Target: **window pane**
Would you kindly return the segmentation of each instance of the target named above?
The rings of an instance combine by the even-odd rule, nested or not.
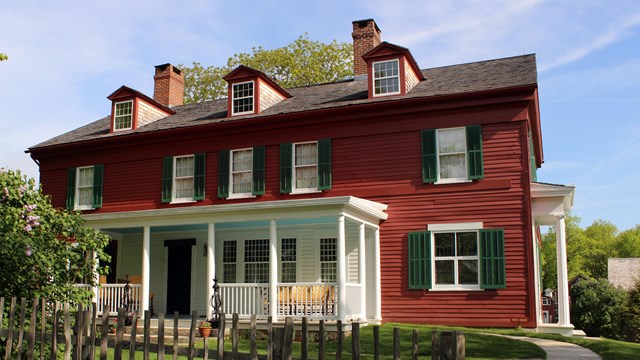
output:
[[[317,188],[317,166],[306,166],[304,167],[300,167],[296,168],[296,188]]]
[[[478,260],[459,260],[458,265],[458,274],[459,278],[458,280],[459,284],[478,284]]]
[[[295,144],[295,166],[304,165],[317,165],[317,143],[306,143],[304,144]]]
[[[457,233],[457,256],[478,256],[477,241],[477,232],[466,232],[464,233]]]
[[[242,173],[233,174],[233,186],[232,191],[234,194],[245,193],[250,193],[252,190],[252,172],[240,172]]]
[[[296,281],[296,264],[294,263],[283,263],[282,266],[282,280],[280,281],[287,283],[295,283]]]
[[[233,151],[232,154],[232,171],[236,172],[239,171],[248,171],[252,170],[252,150],[251,149],[247,150]]]
[[[466,178],[466,169],[465,154],[457,154],[453,155],[442,155],[439,157],[440,161],[440,179],[461,178]]]
[[[454,249],[455,237],[455,233],[434,233],[436,252],[436,257],[451,256],[455,256]]]
[[[269,274],[269,239],[257,239],[255,240],[245,240],[245,252],[244,256],[245,268],[245,283],[267,283]]]
[[[464,128],[457,128],[453,129],[444,129],[438,130],[438,151],[440,154],[459,153],[464,153],[466,148],[466,134]]]
[[[454,260],[439,260],[435,261],[436,273],[436,284],[454,284]]]
[[[230,241],[223,241],[223,283],[233,283],[237,282],[236,275],[236,263],[237,243],[234,239]]]
[[[175,195],[176,193],[176,198],[182,199],[183,198],[189,198],[193,197],[193,178],[189,178],[185,179],[177,179],[175,182],[176,188]]]
[[[86,186],[92,186],[93,184],[93,177],[94,171],[93,167],[88,167],[86,168],[80,168],[78,169],[79,173],[78,178],[78,185],[79,187]]]
[[[335,238],[320,238],[320,258],[321,282],[336,282],[337,280],[336,271],[337,267],[336,263],[337,257],[337,247],[336,249],[337,239]]]
[[[176,158],[176,168],[175,173],[176,177],[193,176],[194,170],[194,157],[190,156],[191,157],[184,157]]]
[[[234,114],[253,111],[253,82],[247,82],[249,83],[233,84],[233,112]]]
[[[92,201],[92,196],[93,194],[92,187],[87,187],[89,188],[79,188],[78,191],[78,206],[92,206],[93,202]]]
[[[114,122],[114,126],[115,130],[132,128],[131,127],[132,101],[128,101],[126,102],[116,103],[115,107]]]

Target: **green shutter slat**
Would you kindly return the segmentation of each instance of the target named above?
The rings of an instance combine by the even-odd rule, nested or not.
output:
[[[484,177],[483,172],[482,140],[481,133],[481,127],[477,124],[472,126],[467,126],[466,129],[468,168],[468,179],[473,180],[481,179]]]
[[[253,182],[252,195],[263,195],[265,192],[265,146],[257,146],[253,148],[253,165],[252,180]]]
[[[422,162],[422,174],[424,183],[432,183],[437,181],[437,164],[436,141],[436,132],[433,128],[428,130],[423,130],[421,134]]]
[[[332,184],[331,163],[331,139],[324,139],[318,141],[318,190],[327,190],[331,189]]]
[[[94,165],[93,186],[93,192],[92,207],[96,209],[102,207],[103,182],[104,168],[102,164],[97,164],[99,165]]]
[[[432,284],[431,281],[431,240],[430,231],[424,232],[413,232],[408,234],[408,271],[409,289],[430,289]]]
[[[480,231],[480,244],[481,252],[480,256],[481,266],[481,288],[486,289],[500,289],[506,287],[506,272],[504,246],[504,229],[484,229]]]
[[[280,144],[280,192],[283,193],[287,193],[287,194],[292,192],[292,144],[290,143]]]
[[[173,157],[163,157],[162,184],[162,203],[168,203],[172,201],[172,194],[173,172]]]
[[[218,156],[218,198],[226,198],[229,196],[230,170],[230,150],[220,150]]]
[[[205,183],[206,161],[206,153],[199,153],[194,155],[194,200],[204,200],[205,196]]]
[[[75,195],[76,173],[76,168],[69,168],[68,171],[67,195],[66,200],[66,208],[70,210],[73,210],[75,206]]]

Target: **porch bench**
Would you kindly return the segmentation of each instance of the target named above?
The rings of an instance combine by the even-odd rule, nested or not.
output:
[[[334,288],[330,285],[294,285],[289,287],[285,287],[281,289],[278,295],[278,303],[284,307],[288,307],[289,314],[296,315],[312,315],[316,314],[325,315],[331,315],[335,314],[334,293]]]

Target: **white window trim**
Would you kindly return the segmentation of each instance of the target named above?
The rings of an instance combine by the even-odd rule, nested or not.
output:
[[[448,128],[436,129],[436,148],[437,176],[438,180],[433,184],[437,185],[440,184],[463,183],[468,183],[473,181],[468,179],[468,160],[468,154],[466,134],[466,127],[456,127],[454,128]],[[440,177],[440,161],[439,138],[439,132],[443,130],[454,130],[457,129],[462,129],[465,135],[464,144],[464,152],[465,162],[464,166],[465,172],[465,177],[442,179]]]
[[[256,89],[255,82],[252,80],[250,81],[234,83],[231,86],[231,97],[232,95],[231,104],[231,112],[232,116],[242,115],[247,114],[254,114],[256,107]],[[244,97],[236,98],[235,96],[234,87],[240,85],[246,84],[251,82],[252,86],[252,90],[253,95],[249,97]],[[252,100],[252,110],[250,111],[239,112],[235,112],[235,108],[234,103],[235,100],[245,99],[250,97]]]
[[[95,176],[95,168],[92,164],[91,166],[87,166],[81,167],[76,168],[76,181],[74,201],[74,209],[83,210],[94,210],[93,203],[89,205],[80,205],[79,203],[80,195],[79,197],[80,183],[80,176],[81,170],[86,169],[93,169],[93,176]],[[93,196],[93,182],[92,184],[83,186],[83,188],[92,188],[92,198]]]
[[[432,287],[429,291],[485,291],[481,287],[480,280],[480,236],[479,231],[483,226],[472,228],[469,227],[483,223],[479,223],[462,223],[440,224],[432,224],[428,225],[428,230],[430,231],[431,253],[432,254],[431,261],[431,278]],[[463,256],[441,257],[436,257],[435,233],[464,232],[470,232],[473,231],[477,233],[476,239],[477,245],[478,255],[474,256]],[[458,268],[458,260],[477,260],[478,264],[478,284],[466,284],[450,285],[452,284],[440,285],[436,284],[436,265],[435,267],[436,258],[439,260],[454,260],[454,278],[457,282]]]
[[[251,156],[253,156],[253,148],[244,148],[242,149],[237,149],[229,151],[229,196],[226,198],[229,199],[253,198],[255,197],[252,192],[238,193],[233,193],[233,174],[234,176],[233,167],[233,153],[235,152],[251,150]],[[244,172],[250,172],[253,178],[253,162],[252,167],[250,171],[241,171]]]
[[[300,142],[292,144],[292,190],[291,194],[301,194],[318,193],[322,192],[318,189],[318,178],[319,180],[318,171],[318,161],[319,163],[318,154],[318,141],[310,141],[306,142]],[[316,188],[296,188],[296,174],[297,170],[296,161],[296,145],[302,145],[305,144],[316,144],[316,158],[315,162],[316,172]],[[312,165],[303,165],[302,167],[309,167]]]
[[[177,159],[186,158],[190,157],[194,159],[194,174],[191,175],[192,183],[195,179],[195,154],[190,155],[174,156],[173,160],[172,177],[172,199],[171,204],[184,203],[191,203],[196,201],[192,197],[178,198],[176,197],[177,187],[177,182],[178,178],[176,177],[177,165]],[[182,177],[179,179],[185,178],[189,178],[187,177]]]
[[[371,86],[373,97],[380,97],[392,95],[397,95],[401,93],[401,79],[400,66],[399,59],[392,59],[388,60],[373,62],[371,66],[372,76],[372,81]],[[391,92],[376,94],[375,87],[375,81],[377,80],[395,78],[395,76],[389,76],[378,78],[375,77],[375,64],[384,63],[388,62],[396,62],[398,67],[398,76],[397,74],[398,82],[398,91],[394,92]]]
[[[133,127],[133,115],[134,111],[133,106],[133,100],[130,100],[126,101],[117,102],[114,104],[113,115],[113,128],[114,132],[127,130],[131,130]],[[123,104],[126,103],[131,103],[131,114],[129,114],[131,122],[129,123],[132,125],[126,128],[116,128],[116,120],[118,116],[116,115],[117,107],[119,104]]]

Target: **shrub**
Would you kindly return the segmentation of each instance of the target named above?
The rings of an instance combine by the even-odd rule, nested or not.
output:
[[[571,289],[571,321],[578,329],[582,329],[588,336],[593,336],[597,337],[602,336],[614,339],[622,339],[622,329],[621,316],[627,295],[626,291],[615,287],[610,284],[605,280],[592,280],[588,279],[577,282]]]
[[[634,288],[629,291],[626,303],[624,307],[623,320],[623,326],[625,338],[627,341],[640,342],[640,278],[636,283]]]

